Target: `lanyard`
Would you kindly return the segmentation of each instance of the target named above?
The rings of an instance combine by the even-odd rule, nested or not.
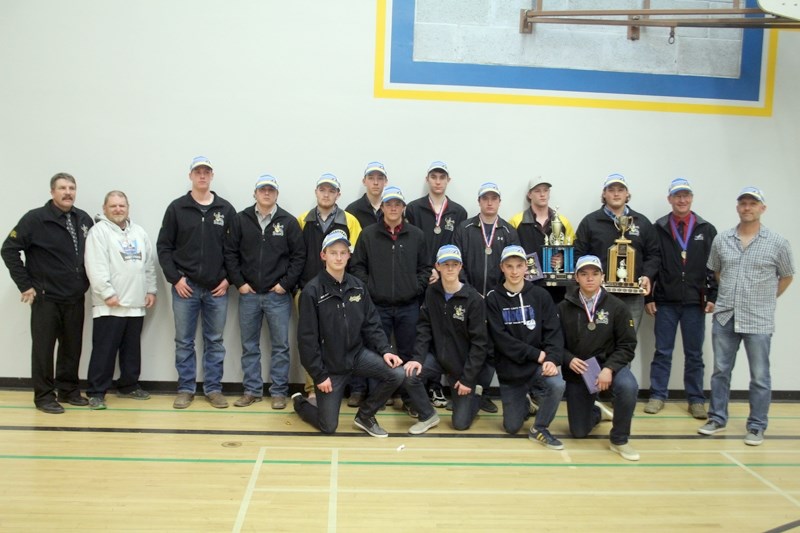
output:
[[[437,213],[434,205],[429,195],[429,202],[431,209],[435,215],[435,228],[440,228],[441,224],[441,220],[443,215],[446,210],[448,205],[448,201],[446,195],[443,201],[441,208],[441,210]]]
[[[696,220],[695,215],[691,213],[685,234],[681,235],[677,228],[677,224],[674,217],[670,216],[670,225],[677,242],[682,247],[681,256],[684,264],[686,263],[689,238],[691,236]]]

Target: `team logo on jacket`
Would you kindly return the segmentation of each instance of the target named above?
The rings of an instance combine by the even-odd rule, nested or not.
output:
[[[609,321],[609,312],[603,309],[602,309],[597,312],[595,322],[598,324],[605,324],[607,325]]]
[[[454,308],[454,313],[452,316],[453,319],[459,320],[463,322],[464,320],[465,322],[465,311],[464,307],[459,305]]]
[[[276,237],[284,236],[284,227],[281,223],[276,223],[273,225],[273,229],[272,236],[278,236]]]
[[[445,230],[450,231],[454,231],[454,227],[455,223],[454,219],[450,217],[447,217],[444,222],[444,226]]]
[[[349,301],[357,303],[360,302],[362,298],[361,294],[357,294],[349,297]]]
[[[14,239],[16,239],[17,235],[17,233],[15,229],[9,233],[9,238]]]
[[[631,224],[628,229],[628,233],[633,236],[638,236],[640,233],[639,226],[636,226],[635,223],[631,222]]]
[[[81,231],[82,229],[84,240],[87,236],[89,228],[84,224],[82,225],[81,226]]]
[[[694,235],[694,240],[697,241],[703,241],[704,239],[704,235],[701,233]]]
[[[224,216],[222,213],[218,212],[214,212],[214,217],[213,224],[217,225],[224,226]]]

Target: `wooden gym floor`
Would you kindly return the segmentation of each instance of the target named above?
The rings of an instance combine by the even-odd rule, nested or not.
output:
[[[387,439],[372,438],[352,428],[354,410],[343,406],[338,436],[320,436],[290,410],[272,412],[267,401],[244,408],[213,409],[199,396],[187,411],[171,409],[173,396],[156,395],[146,402],[107,396],[108,410],[68,407],[64,415],[47,415],[34,409],[30,392],[0,391],[0,531],[229,531],[372,532],[453,530],[472,531],[787,531],[800,526],[800,404],[774,402],[765,442],[760,448],[743,445],[747,403],[731,403],[732,417],[726,432],[710,438],[695,433],[701,423],[689,417],[682,402],[669,403],[659,415],[646,415],[638,405],[631,442],[642,455],[638,463],[628,462],[608,450],[608,423],[602,423],[588,439],[569,439],[563,402],[551,431],[565,442],[565,451],[550,451],[528,440],[524,431],[509,437],[501,431],[501,415],[481,414],[470,432],[455,433],[449,426],[449,413],[441,409],[442,424],[424,436],[411,437],[406,432],[413,419],[390,407],[378,414],[379,421],[392,435]]]

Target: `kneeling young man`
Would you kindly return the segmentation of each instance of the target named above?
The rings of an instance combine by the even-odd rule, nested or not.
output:
[[[550,434],[548,427],[554,418],[564,392],[565,384],[559,372],[563,349],[563,341],[557,309],[550,295],[543,288],[535,286],[524,278],[527,271],[526,252],[521,246],[512,245],[504,248],[501,255],[500,269],[506,279],[486,295],[488,330],[493,343],[496,368],[503,407],[503,422],[505,431],[514,435],[520,428],[529,412],[529,404],[526,396],[535,384],[542,394],[538,398],[539,408],[529,434],[530,439],[554,450],[564,449],[562,442]]]
[[[615,296],[602,289],[603,274],[600,259],[592,255],[579,257],[576,263],[576,279],[579,287],[569,289],[564,300],[558,306],[565,339],[564,364],[564,373],[570,432],[576,438],[585,438],[601,420],[613,420],[610,436],[610,449],[630,461],[639,461],[639,454],[628,442],[638,391],[638,384],[628,365],[633,359],[637,342],[633,319],[627,306]],[[613,413],[597,402],[597,392],[589,392],[590,384],[598,391],[611,391],[614,409]],[[595,358],[600,370],[598,376],[587,384],[581,375],[592,371],[588,360]]]
[[[359,280],[345,271],[350,254],[350,242],[343,230],[334,230],[325,237],[322,244],[321,257],[326,267],[305,286],[300,296],[298,333],[298,346],[302,364],[313,380],[316,394],[316,406],[297,393],[292,396],[294,409],[303,420],[326,434],[333,434],[337,428],[340,408],[345,389],[352,375],[376,379],[378,386],[360,406],[353,424],[374,437],[387,437],[388,433],[379,425],[375,417],[377,411],[403,382],[405,377],[400,357],[390,352],[391,347],[382,329],[380,319],[364,284]]]
[[[421,369],[417,375],[410,374],[407,380],[407,388],[410,393],[432,378],[438,378],[443,372],[451,389],[453,410],[452,423],[455,430],[465,430],[470,427],[480,408],[482,388],[478,383],[482,380],[491,381],[492,369],[486,365],[488,346],[484,301],[475,289],[459,280],[462,264],[461,252],[455,245],[443,245],[437,252],[435,267],[438,274],[436,282],[428,286],[420,313],[413,361],[406,364],[407,369],[421,360]],[[429,404],[426,408],[434,409]]]

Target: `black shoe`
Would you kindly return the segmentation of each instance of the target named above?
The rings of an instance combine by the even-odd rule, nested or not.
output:
[[[59,397],[58,401],[63,403],[67,403],[74,406],[85,406],[89,405],[89,401],[84,397],[79,394],[81,393],[77,393],[66,397]]]
[[[51,400],[51,401],[41,404],[36,405],[36,408],[41,411],[48,414],[63,414],[65,411],[63,407],[55,400]]]
[[[481,398],[480,410],[484,411],[488,413],[497,413],[498,409],[497,405],[487,396],[483,395]]]

